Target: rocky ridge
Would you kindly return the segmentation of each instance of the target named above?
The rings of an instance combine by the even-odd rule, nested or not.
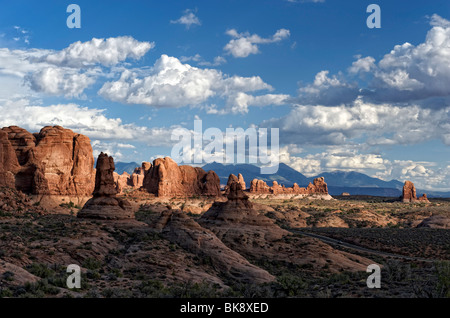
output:
[[[266,182],[256,179],[252,180],[251,185],[249,191],[252,194],[269,194],[280,195],[284,194],[293,195],[311,195],[315,194],[322,195],[328,195],[328,188],[323,177],[319,177],[321,178],[317,178],[305,188],[301,188],[296,183],[291,187],[287,187],[280,185],[277,181],[273,181],[272,187],[269,187]]]
[[[307,263],[312,263],[316,266],[325,266],[326,259],[331,271],[348,270],[364,270],[373,261],[344,252],[335,250],[328,245],[317,240],[305,237],[297,237],[275,224],[275,220],[271,219],[260,213],[249,199],[248,195],[243,192],[239,183],[232,183],[228,196],[228,202],[217,202],[205,213],[201,217],[198,222],[201,226],[210,230],[227,246],[248,259],[263,261],[265,259],[275,259],[299,265],[303,265]]]

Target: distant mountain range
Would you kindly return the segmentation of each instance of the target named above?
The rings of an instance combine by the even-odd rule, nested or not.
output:
[[[242,173],[248,187],[251,181],[256,178],[267,182],[270,187],[273,181],[277,181],[278,183],[289,187],[296,183],[301,187],[305,187],[317,177],[324,177],[329,189],[330,195],[339,195],[345,192],[355,195],[365,195],[395,197],[401,196],[404,183],[397,180],[386,181],[376,178],[371,177],[362,173],[352,171],[348,172],[342,171],[325,172],[313,177],[307,177],[296,170],[283,163],[280,163],[278,173],[270,175],[264,175],[260,173],[260,167],[249,164],[225,165],[216,162],[203,166],[204,171],[213,170],[218,174],[222,184],[227,184],[228,176],[232,173],[236,175]],[[450,192],[442,192],[417,189],[417,193],[420,197],[423,193],[427,193],[428,197],[450,197]]]
[[[226,185],[230,174],[234,174],[237,176],[240,172],[243,176],[248,186],[252,180],[256,178],[271,183],[274,181],[286,186],[292,186],[295,182],[301,186],[308,186],[310,179],[294,169],[283,163],[280,163],[278,171],[276,174],[266,175],[260,173],[260,168],[256,166],[249,164],[225,165],[215,162],[203,166],[204,171],[213,170],[219,176],[221,183]]]
[[[331,172],[325,172],[318,175],[325,178],[327,184],[334,186],[357,187],[387,188],[402,189],[404,184],[397,180],[386,181],[376,178],[371,177],[361,173],[352,171],[348,172],[340,171],[335,171]]]
[[[339,195],[345,192],[355,195],[367,195],[376,196],[397,197],[401,196],[402,188],[404,183],[397,180],[386,181],[376,178],[371,177],[362,173],[352,171],[348,172],[342,171],[325,172],[313,177],[307,177],[296,170],[283,163],[279,163],[279,168],[277,174],[265,175],[260,173],[260,168],[254,165],[248,164],[226,165],[214,162],[201,167],[206,171],[212,170],[216,172],[220,179],[221,185],[226,185],[230,174],[242,174],[247,185],[250,186],[250,182],[255,178],[267,182],[270,187],[273,181],[277,181],[280,184],[290,188],[295,182],[301,187],[305,187],[317,177],[324,177],[329,189],[330,195]],[[116,162],[116,172],[120,174],[126,171],[127,173],[132,174],[135,168],[142,165],[135,162],[128,163],[120,162]],[[450,192],[442,192],[417,189],[418,197],[427,192],[428,197],[450,197]]]
[[[142,165],[135,162],[126,163],[124,162],[116,162],[115,165],[115,172],[121,175],[124,172],[128,172],[126,173],[131,174],[133,173],[135,168],[140,166]]]

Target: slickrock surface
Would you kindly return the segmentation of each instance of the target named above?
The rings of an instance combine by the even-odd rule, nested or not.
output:
[[[227,202],[217,202],[197,221],[200,225],[211,230],[223,242],[232,249],[248,259],[261,260],[275,258],[280,261],[284,261],[298,265],[311,264],[318,267],[328,265],[331,271],[348,270],[352,271],[364,270],[368,265],[374,263],[371,260],[336,250],[326,244],[314,239],[294,236],[289,232],[276,225],[274,220],[267,217],[257,211],[249,200],[247,195],[243,192],[239,183],[233,183],[230,187],[230,191]]]
[[[16,214],[33,213],[44,214],[45,211],[43,207],[34,203],[29,196],[17,190],[10,188],[0,188],[0,211]]]
[[[211,260],[213,267],[230,278],[239,281],[246,283],[264,283],[274,281],[274,277],[266,271],[251,264],[243,257],[223,244],[214,233],[202,227],[183,212],[175,210],[167,210],[161,214],[161,217],[155,227],[161,229],[163,236],[172,242],[180,245],[183,249],[187,250],[201,258],[207,258]]]
[[[435,215],[430,217],[423,220],[417,227],[420,228],[427,228],[446,229],[450,229],[450,219],[448,216],[440,215]]]

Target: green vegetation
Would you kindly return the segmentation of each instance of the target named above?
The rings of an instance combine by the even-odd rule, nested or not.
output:
[[[443,297],[450,298],[450,261],[444,261],[436,264],[437,278],[438,279],[437,290],[439,297]]]

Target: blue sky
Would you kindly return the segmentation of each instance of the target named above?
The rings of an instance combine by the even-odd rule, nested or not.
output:
[[[354,170],[385,179],[413,180],[420,188],[450,190],[450,21],[450,3],[446,1],[363,1],[359,0],[289,1],[285,0],[259,1],[210,0],[200,1],[15,1],[2,3],[0,21],[0,126],[18,125],[36,132],[45,125],[58,124],[89,136],[95,152],[107,151],[120,161],[147,161],[157,156],[170,155],[173,144],[169,137],[177,126],[193,129],[194,119],[203,119],[203,128],[252,127],[280,128],[281,160],[310,177],[323,171]],[[68,29],[66,8],[72,2],[81,7],[81,29]],[[366,8],[373,2],[381,7],[381,29],[368,29]]]

